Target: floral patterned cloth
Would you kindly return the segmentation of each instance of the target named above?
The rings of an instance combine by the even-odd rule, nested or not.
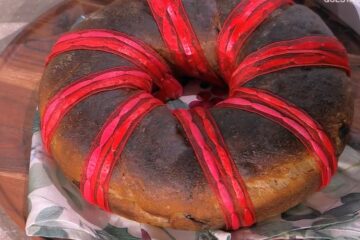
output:
[[[303,203],[275,218],[257,224],[251,228],[239,230],[231,233],[222,231],[207,231],[197,232],[160,228],[136,222],[105,212],[83,200],[79,191],[71,182],[66,179],[53,160],[44,152],[38,125],[39,125],[38,117],[35,122],[30,160],[28,206],[29,212],[26,225],[26,233],[30,236],[37,236],[76,239],[115,239],[132,240],[141,239],[148,240],[152,239],[163,240],[208,240],[253,239],[360,239],[360,153],[347,145],[340,159],[338,172],[334,177],[330,185],[325,189],[312,195]],[[222,91],[214,91],[205,85],[187,84],[187,96],[182,97],[178,100],[168,103],[170,108],[185,108],[189,106],[201,105],[210,106],[222,99],[224,95]]]

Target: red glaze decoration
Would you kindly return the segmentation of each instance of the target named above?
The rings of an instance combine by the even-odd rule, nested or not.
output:
[[[198,116],[201,120],[200,124],[205,132],[206,136],[211,142],[215,147],[212,151],[216,154],[217,160],[217,164],[223,178],[224,183],[226,184],[228,189],[232,190],[235,205],[239,205],[238,209],[243,213],[239,218],[242,226],[247,227],[253,225],[255,222],[255,214],[253,208],[252,203],[248,195],[246,187],[239,173],[238,169],[233,160],[228,150],[222,135],[219,130],[215,121],[209,111],[202,108],[195,108],[191,110],[194,116]]]
[[[231,96],[233,91],[247,83],[249,81],[259,76],[289,68],[308,66],[326,66],[340,68],[344,69],[350,76],[350,69],[346,51],[342,44],[335,37],[323,36],[311,36],[293,40],[277,42],[266,46],[251,54],[242,61],[233,74],[229,86]]]
[[[84,167],[83,178],[81,188],[84,198],[91,203],[95,204],[106,210],[110,210],[107,195],[110,180],[113,168],[116,162],[119,158],[129,138],[137,125],[146,115],[148,113],[155,108],[162,105],[162,103],[151,95],[147,93],[137,93],[121,104],[111,115],[103,127],[92,147],[92,149],[86,162]]]
[[[336,172],[337,166],[337,162],[334,148],[330,139],[320,125],[305,112],[290,103],[263,90],[242,87],[236,90],[233,98],[229,98],[216,105],[219,107],[229,107],[236,108],[255,113],[265,117],[285,127],[291,132],[306,146],[310,153],[314,156],[318,163],[321,171],[321,184],[320,189],[326,186],[330,181],[332,175]]]
[[[292,4],[291,0],[244,0],[239,3],[226,20],[218,38],[217,49],[219,67],[225,80],[230,86],[230,93],[233,97],[218,103],[216,107],[231,107],[259,114],[285,127],[301,141],[315,158],[321,171],[321,188],[326,187],[337,168],[335,150],[330,139],[320,125],[305,112],[288,102],[265,91],[242,87],[246,83],[258,76],[293,67],[312,66],[329,66],[343,69],[350,73],[346,52],[342,45],[334,38],[325,36],[313,36],[292,40],[273,43],[247,56],[241,64],[237,66],[237,57],[251,34],[276,10],[284,6]],[[87,97],[98,92],[119,88],[134,88],[151,92],[151,78],[159,86],[160,91],[157,95],[164,98],[176,98],[182,95],[182,86],[172,77],[170,67],[154,50],[139,40],[115,31],[100,29],[90,29],[66,34],[59,39],[48,58],[48,62],[62,53],[74,50],[96,50],[116,54],[128,60],[146,72],[128,68],[117,68],[85,77],[63,89],[46,106],[42,120],[42,134],[45,147],[49,150],[50,140],[62,117],[77,103]],[[246,187],[228,150],[215,121],[201,102],[194,102],[203,107],[195,107],[189,110],[175,110],[173,113],[182,126],[194,150],[195,155],[211,188],[214,192],[224,213],[227,229],[236,229],[242,226],[250,226],[256,221],[252,202],[248,195]],[[113,169],[129,138],[139,122],[152,110],[163,104],[148,93],[140,92],[128,98],[112,113],[95,140],[85,162],[81,184],[81,190],[86,200],[106,210],[110,210],[107,194]],[[147,0],[162,37],[178,66],[188,75],[206,80],[216,85],[222,85],[221,81],[211,68],[206,59],[200,44],[180,0]]]
[[[117,68],[109,69],[105,71],[86,76],[72,83],[60,91],[50,100],[45,109],[42,118],[41,125],[42,137],[44,144],[46,150],[50,153],[50,142],[55,130],[66,113],[70,111],[72,107],[87,97],[102,91],[106,91],[121,88],[131,88],[144,90],[150,93],[152,81],[150,76],[146,73],[136,68],[124,67],[119,67]]]
[[[250,199],[247,193],[246,188],[232,159],[227,149],[224,141],[215,123],[208,111],[201,107],[196,107],[189,111],[183,110],[176,110],[173,112],[181,124],[193,148],[198,161],[210,186],[216,194],[223,211],[228,229],[237,229],[241,226],[251,226],[255,221],[255,217]],[[241,214],[236,213],[241,211]]]
[[[237,65],[237,57],[246,41],[249,37],[257,28],[260,24],[270,16],[272,12],[281,7],[294,3],[290,0],[243,0],[234,8],[225,21],[221,31],[218,37],[217,47],[218,61],[219,67],[224,78],[228,82]]]
[[[170,68],[158,53],[141,41],[125,34],[109,30],[99,29],[91,29],[89,30],[80,30],[82,31],[68,33],[62,36],[57,42],[53,48],[47,60],[48,63],[59,54],[70,51],[77,50],[94,50],[107,52],[118,55],[128,60],[142,69],[152,76],[154,81],[159,87],[163,93],[164,96],[175,99],[181,96],[183,91],[180,84],[172,75]]]
[[[147,0],[162,37],[178,67],[191,77],[195,77],[214,84],[220,86],[224,85],[223,81],[217,76],[210,66],[204,54],[199,41],[193,29],[185,10],[181,0]]]

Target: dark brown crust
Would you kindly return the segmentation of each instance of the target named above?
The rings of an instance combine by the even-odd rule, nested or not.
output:
[[[223,228],[224,224],[222,213],[217,202],[206,181],[182,129],[166,107],[159,107],[148,114],[135,130],[116,165],[111,181],[109,195],[112,211],[129,218],[159,226],[188,229]],[[255,207],[257,219],[261,221],[285,210],[297,204],[317,189],[319,182],[319,171],[316,164],[304,147],[292,134],[282,127],[255,114],[233,109],[213,108],[211,112],[221,131],[241,174],[244,178],[250,195]],[[348,77],[341,70],[330,68],[298,68],[281,71],[257,78],[249,83],[248,86],[269,90],[306,110],[314,119],[320,122],[336,144],[337,154],[341,153],[352,117],[353,107]],[[89,151],[91,143],[114,108],[129,95],[135,92],[131,90],[115,90],[96,94],[90,97],[79,104],[64,118],[55,134],[51,146],[54,157],[66,175],[75,183],[79,183],[84,160]],[[145,1],[123,0],[115,3],[80,23],[75,29],[98,28],[110,28],[138,37],[151,45],[169,61],[171,61]],[[42,116],[46,102],[60,89],[82,76],[118,65],[131,65],[127,61],[106,53],[91,51],[74,51],[60,56],[50,63],[45,72],[40,87],[40,112]],[[330,31],[318,17],[304,6],[295,5],[277,11],[258,29],[248,41],[239,60],[245,55],[271,42],[290,39],[314,34],[331,35]],[[207,57],[212,65],[216,65],[215,52],[216,34],[230,10],[235,6],[238,1],[212,0],[200,5],[204,1],[186,0],[184,4]]]

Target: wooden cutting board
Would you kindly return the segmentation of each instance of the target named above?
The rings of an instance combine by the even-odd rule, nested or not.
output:
[[[0,56],[0,205],[13,220],[23,229],[25,224],[26,208],[27,176],[30,150],[31,146],[32,124],[37,102],[37,92],[38,86],[44,67],[44,61],[54,42],[62,33],[68,31],[71,26],[78,20],[80,16],[88,14],[99,9],[109,1],[72,1],[68,0],[61,3],[48,11],[24,29],[9,45]]]
[[[17,36],[0,57],[0,204],[11,218],[23,229],[25,224],[28,162],[30,151],[33,118],[37,103],[37,90],[44,66],[44,60],[54,42],[61,33],[65,32],[78,20],[81,15],[85,15],[101,8],[112,0],[95,0],[89,1],[83,0],[81,1],[66,1],[50,10],[31,24]],[[360,150],[360,38],[340,22],[333,16],[329,17],[326,12],[321,13],[332,27],[334,31],[347,47],[349,51],[353,72],[352,78],[354,85],[354,92],[357,93],[355,119],[351,133],[350,145]],[[314,5],[310,6],[316,11],[322,11]]]

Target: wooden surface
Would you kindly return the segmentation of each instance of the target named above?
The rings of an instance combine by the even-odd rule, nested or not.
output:
[[[43,71],[45,58],[54,42],[61,33],[65,32],[78,20],[81,15],[90,13],[100,8],[107,1],[64,1],[64,2],[50,10],[44,15],[40,17],[19,34],[7,48],[0,57],[0,160],[0,204],[9,216],[23,229],[25,224],[26,208],[27,178],[28,164],[30,149],[32,130],[33,117],[37,102],[37,87]]]
[[[83,14],[87,14],[100,8],[112,0],[94,0],[90,1],[83,0],[79,1],[66,1],[49,11],[24,30],[8,47],[0,57],[0,157],[0,204],[11,218],[23,229],[26,215],[26,203],[27,181],[28,162],[30,150],[33,116],[36,107],[37,97],[37,88],[44,66],[44,60],[53,43],[61,33],[67,31],[74,22]],[[351,130],[350,144],[360,150],[360,38],[347,28],[342,25],[335,17],[328,18],[325,12],[321,12],[326,21],[333,26],[333,30],[348,48],[350,58],[353,71],[352,79],[356,96],[354,123]],[[313,6],[315,11],[320,10]]]

